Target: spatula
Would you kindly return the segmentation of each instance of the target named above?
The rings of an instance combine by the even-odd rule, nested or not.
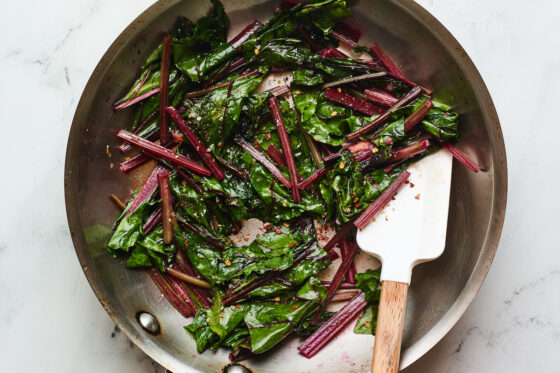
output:
[[[372,369],[373,373],[397,372],[399,367],[400,353],[407,293],[411,278],[412,268],[417,264],[435,259],[441,255],[444,250],[447,224],[452,166],[452,156],[447,150],[443,149],[408,167],[410,174],[408,179],[409,183],[402,186],[394,199],[376,216],[375,221],[370,223],[357,233],[357,242],[361,249],[379,259],[382,264],[381,278],[382,286],[374,347]]]

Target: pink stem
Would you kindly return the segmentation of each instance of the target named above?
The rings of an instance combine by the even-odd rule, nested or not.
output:
[[[301,354],[307,358],[311,358],[332,339],[352,320],[364,309],[367,304],[364,293],[361,293],[347,304],[334,315],[324,324],[302,343],[298,348]]]
[[[224,173],[217,163],[215,159],[202,142],[198,138],[194,132],[174,107],[166,107],[165,110],[190,143],[191,143],[209,169],[218,181],[222,181],[224,177]]]
[[[359,42],[358,41],[362,34],[362,31],[359,29],[346,22],[341,21],[336,24],[334,30],[338,33],[355,42]]]
[[[284,166],[286,166],[286,162],[283,155],[274,145],[275,144],[270,144],[268,148],[267,149],[267,153],[273,161],[279,165]]]
[[[297,203],[301,202],[301,198],[297,184],[298,182],[298,174],[292,151],[291,144],[287,130],[284,123],[278,102],[276,98],[273,97],[269,99],[269,104],[280,140],[285,159],[290,173],[292,196],[293,200]]]
[[[162,197],[162,209],[163,231],[163,244],[169,245],[173,240],[173,215],[172,200],[170,188],[169,183],[169,171],[166,170],[161,172],[157,175],[161,199]]]
[[[331,168],[329,167],[323,167],[317,170],[307,178],[298,184],[298,188],[301,190],[305,189],[309,187],[314,183],[326,175]]]
[[[208,80],[203,84],[203,87],[208,87],[224,78],[230,73],[245,65],[246,64],[246,60],[242,57],[234,61],[230,64],[224,69]]]
[[[236,49],[244,43],[256,32],[261,29],[264,25],[257,19],[252,19],[249,23],[244,29],[231,40],[228,43]]]
[[[353,245],[351,246],[347,239],[343,238],[341,242],[342,263],[341,263],[334,276],[329,287],[327,295],[323,304],[321,308],[317,312],[313,320],[312,324],[316,324],[320,316],[344,278],[353,262],[354,257],[357,250],[357,246]],[[348,279],[351,283],[350,279]]]
[[[388,107],[392,106],[398,102],[398,98],[389,93],[379,90],[372,88],[364,90],[364,95],[366,99],[374,103]]]
[[[277,167],[273,164],[261,153],[252,146],[246,141],[238,136],[235,141],[246,151],[250,154],[259,162],[281,182],[286,188],[290,188],[292,184],[288,180]]]
[[[330,100],[334,101],[343,105],[370,116],[382,113],[383,111],[382,109],[377,107],[370,103],[354,97],[331,88],[327,88],[325,91],[325,97]]]
[[[159,87],[151,90],[133,99],[128,100],[117,106],[113,108],[113,111],[116,112],[126,108],[135,104],[156,94],[160,92],[160,88]]]
[[[198,308],[186,289],[184,283],[174,278],[170,275],[164,274],[163,276],[170,286],[175,292],[182,301],[186,304],[193,310],[192,314],[194,315],[194,310],[197,310]]]
[[[448,141],[444,141],[440,143],[444,147],[461,163],[473,171],[477,172],[481,170],[481,168],[476,162],[472,160],[464,153],[455,146]]]
[[[121,163],[119,168],[123,173],[127,173],[143,165],[153,159],[143,154],[138,154],[125,161]]]
[[[343,147],[349,145],[357,140],[362,136],[372,131],[389,119],[392,112],[393,111],[409,103],[417,97],[421,93],[421,89],[419,87],[415,87],[404,96],[395,104],[388,109],[382,114],[366,125],[355,131],[351,133],[346,135],[347,143],[343,144]]]
[[[146,236],[161,220],[162,218],[162,209],[163,208],[159,207],[157,209],[153,211],[147,219],[143,226],[143,231]]]
[[[186,318],[193,316],[193,309],[180,299],[176,292],[172,289],[163,276],[156,270],[152,268],[149,272],[150,277],[160,290],[168,301]]]
[[[153,194],[155,190],[158,185],[158,174],[166,169],[162,168],[164,167],[157,165],[147,179],[139,193],[137,194],[130,207],[127,211],[126,216],[133,214],[136,210],[142,203],[150,198]]]
[[[156,156],[163,158],[170,162],[190,170],[202,176],[210,176],[211,172],[203,166],[184,156],[162,146],[144,139],[125,130],[120,130],[116,135],[121,139],[127,141],[144,150]]]
[[[386,69],[387,71],[399,76],[404,78],[404,76],[400,69],[396,65],[388,56],[378,45],[374,43],[369,47],[369,51],[371,52],[373,56],[377,58]]]
[[[331,46],[328,47],[328,48],[320,50],[318,54],[325,58],[348,58],[350,57],[343,52]]]
[[[350,39],[344,35],[341,34],[335,31],[334,30],[331,34],[331,36],[338,40],[340,42],[352,48],[357,47],[358,45],[355,41]]]
[[[433,106],[432,100],[427,100],[404,120],[404,126],[405,132],[408,132],[417,125]]]
[[[366,226],[385,205],[390,201],[410,175],[409,171],[403,171],[391,185],[372,203],[366,208],[356,220],[354,224],[357,228],[362,229]]]
[[[165,146],[169,140],[168,118],[164,108],[168,106],[169,84],[169,70],[171,47],[171,36],[166,36],[163,38],[160,77],[160,93],[159,110],[160,132],[160,143]]]

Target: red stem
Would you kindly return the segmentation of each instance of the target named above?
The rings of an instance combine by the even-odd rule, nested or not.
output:
[[[362,229],[371,222],[371,221],[380,210],[390,201],[410,175],[409,171],[403,171],[391,185],[372,203],[366,208],[356,220],[354,224],[357,228]]]
[[[171,244],[173,240],[173,217],[172,200],[171,193],[169,185],[169,171],[166,170],[161,172],[157,175],[161,199],[162,197],[162,209],[163,231],[163,243],[167,245]]]
[[[388,56],[378,45],[374,43],[369,47],[369,51],[373,54],[372,55],[378,59],[388,72],[390,72],[401,77],[405,77],[404,76],[400,69],[396,65]]]
[[[224,173],[217,163],[215,159],[202,142],[198,138],[194,132],[174,107],[166,107],[165,110],[178,127],[195,149],[209,169],[218,181],[222,181],[224,177]]]
[[[185,257],[182,251],[178,250],[176,256],[175,260],[173,265],[175,269],[182,272],[194,277],[201,277],[195,269],[191,267],[191,266]],[[206,308],[210,307],[213,303],[211,301],[212,297],[210,293],[207,289],[194,286],[192,287],[188,287],[192,292],[199,302],[201,304]],[[184,286],[188,286],[185,283]]]
[[[343,105],[370,116],[382,113],[383,110],[370,103],[354,97],[344,93],[328,87],[325,91],[325,97],[330,100],[334,101]]]
[[[160,94],[159,109],[160,131],[160,143],[163,145],[167,144],[169,140],[168,118],[164,108],[168,106],[169,84],[169,71],[171,47],[171,36],[166,36],[163,38],[160,77]]]
[[[338,292],[334,294],[334,295],[331,299],[331,303],[336,302],[344,301],[348,301],[352,299],[360,293],[362,291],[356,290],[352,291]]]
[[[364,90],[364,95],[366,99],[374,103],[388,107],[392,106],[398,102],[398,98],[389,93],[377,89],[372,88]]]
[[[268,148],[267,149],[267,153],[272,160],[279,165],[284,166],[286,166],[286,162],[283,155],[274,145],[275,144],[270,144]]]
[[[409,103],[414,99],[421,93],[421,89],[419,87],[415,87],[404,96],[395,104],[385,111],[385,112],[363,127],[351,133],[346,135],[347,143],[342,144],[347,146],[359,139],[362,136],[372,131],[389,119],[392,112],[393,111]]]
[[[361,293],[347,304],[334,315],[324,324],[302,343],[298,348],[301,354],[307,358],[311,358],[332,339],[353,319],[364,309],[367,304],[364,293]]]
[[[431,100],[427,100],[404,120],[404,126],[405,132],[408,132],[418,124],[422,119],[434,105]]]
[[[335,31],[334,30],[331,34],[332,38],[333,37],[340,42],[352,48],[357,47],[358,45],[355,41],[350,39],[344,35]]]
[[[190,170],[202,176],[210,176],[211,172],[207,168],[184,156],[162,146],[144,139],[125,130],[120,130],[116,135],[121,139],[129,142],[153,155],[163,158],[170,162]]]
[[[277,98],[273,97],[269,99],[269,105],[272,113],[283,151],[290,174],[292,194],[293,201],[300,204],[301,198],[298,187],[298,174],[292,151],[291,144],[287,130],[285,126]]]
[[[256,70],[252,70],[235,78],[229,81],[218,84],[198,91],[190,92],[184,95],[183,98],[187,99],[188,98],[194,98],[202,96],[207,94],[213,91],[218,89],[223,88],[231,84],[232,81],[234,81],[245,78],[255,76],[259,76],[260,72]]]
[[[125,161],[121,163],[119,168],[123,173],[127,173],[143,165],[153,159],[143,154],[138,154]]]
[[[192,299],[185,287],[183,282],[176,279],[169,275],[165,274],[163,276],[172,289],[173,289],[180,299],[186,304],[193,310],[192,315],[196,313],[193,311],[198,310],[198,308],[195,303]]]
[[[351,245],[346,238],[343,238],[341,242],[342,261],[334,276],[328,289],[328,292],[324,302],[323,302],[322,306],[317,312],[311,324],[316,324],[319,318],[332,297],[342,282],[350,267],[353,263],[354,256],[357,250],[357,245]],[[353,282],[349,279],[348,277],[349,282]]]
[[[290,92],[290,87],[287,85],[281,85],[268,90],[273,96],[277,97],[287,93]]]
[[[236,49],[241,45],[247,41],[254,33],[261,29],[264,25],[257,19],[252,19],[246,27],[231,40],[228,43]]]
[[[113,108],[113,111],[116,112],[126,108],[135,104],[156,94],[160,92],[160,88],[158,87],[157,87],[133,99],[124,102]]]
[[[266,158],[262,153],[257,150],[246,141],[238,136],[235,140],[238,144],[240,146],[251,155],[274,175],[286,188],[290,188],[292,184],[288,180],[275,165]]]
[[[298,188],[301,190],[305,189],[309,187],[314,183],[326,175],[331,168],[332,167],[327,167],[325,166],[317,170],[307,178],[298,184]]]
[[[163,208],[159,207],[157,209],[153,211],[147,219],[143,226],[143,231],[146,236],[161,220],[162,218],[162,209]]]
[[[348,58],[350,57],[343,52],[331,46],[328,47],[328,48],[320,50],[318,54],[325,58]]]
[[[464,153],[455,146],[448,141],[441,141],[441,145],[445,148],[461,163],[473,171],[477,172],[481,170],[481,168],[476,162],[472,160]]]
[[[406,147],[398,149],[399,150],[394,151],[387,163],[387,164],[391,164],[398,163],[415,156],[426,151],[430,144],[429,140],[422,140],[424,141],[417,142]]]
[[[355,284],[347,282],[343,282],[339,285],[339,289],[354,289],[356,288]],[[322,281],[322,284],[327,287],[328,287],[331,285],[331,281]]]
[[[166,169],[162,168],[164,167],[157,165],[147,179],[139,193],[137,194],[130,207],[126,212],[126,216],[131,215],[142,203],[150,198],[153,194],[155,190],[158,185],[158,174]]]
[[[354,262],[354,258],[352,258],[351,263],[346,273],[345,277],[348,282],[354,284],[356,283],[355,277],[356,271],[355,263]],[[357,251],[357,247],[356,243],[345,240],[349,242],[345,250],[344,245],[342,245],[341,252],[342,257],[344,258],[348,255],[351,255],[350,247],[353,247],[355,249],[354,256]]]
[[[354,222],[355,218],[353,218],[353,219],[344,224],[340,229],[323,248],[324,250],[328,251],[332,250],[337,243],[352,229],[354,228]]]
[[[180,299],[176,292],[172,289],[163,276],[156,270],[152,268],[149,272],[150,277],[160,290],[169,302],[186,318],[193,316],[193,309]]]
[[[354,27],[348,23],[346,22],[341,21],[336,24],[334,30],[338,33],[355,42],[359,42],[358,41],[362,34],[362,31],[359,29]]]
[[[348,149],[350,152],[355,154],[359,152],[365,151],[369,151],[373,148],[373,144],[371,142],[367,141],[360,141],[355,143],[354,143],[349,146]]]
[[[212,85],[226,77],[229,74],[246,64],[246,60],[242,57],[232,62],[224,69],[208,80],[203,84],[203,87],[207,87]]]

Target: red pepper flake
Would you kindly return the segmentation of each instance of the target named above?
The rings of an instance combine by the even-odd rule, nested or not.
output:
[[[113,157],[112,156],[112,155],[109,149],[109,145],[107,145],[106,148],[106,152],[109,158]]]
[[[297,305],[295,305],[291,307],[290,310],[293,310],[299,308],[299,306]]]
[[[415,197],[416,200],[419,200],[420,198],[420,194],[417,194]]]
[[[226,266],[231,266],[232,263],[231,262],[229,259],[226,259],[225,262]]]
[[[411,181],[410,183],[410,187],[412,188],[416,185],[415,184],[414,185]]]
[[[296,244],[296,242],[292,242],[288,245],[291,247],[295,246]]]
[[[290,225],[288,224],[290,223],[284,222],[283,225],[288,228],[289,228]]]
[[[385,215],[385,220],[388,221],[388,217],[386,216]]]
[[[269,222],[267,222],[263,224],[263,228],[267,230],[271,228],[272,226],[273,225]]]
[[[270,133],[266,133],[265,136],[266,140],[270,140],[271,138],[271,134]]]
[[[245,236],[243,239],[244,241],[248,241],[249,240],[249,236]]]
[[[274,229],[275,233],[280,234],[284,233],[283,232],[280,228],[276,227],[274,227]]]

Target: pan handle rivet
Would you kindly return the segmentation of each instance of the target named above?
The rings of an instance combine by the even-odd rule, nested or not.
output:
[[[139,312],[137,315],[137,319],[140,325],[148,332],[152,334],[159,334],[160,330],[160,326],[158,320],[151,314],[147,312]]]

